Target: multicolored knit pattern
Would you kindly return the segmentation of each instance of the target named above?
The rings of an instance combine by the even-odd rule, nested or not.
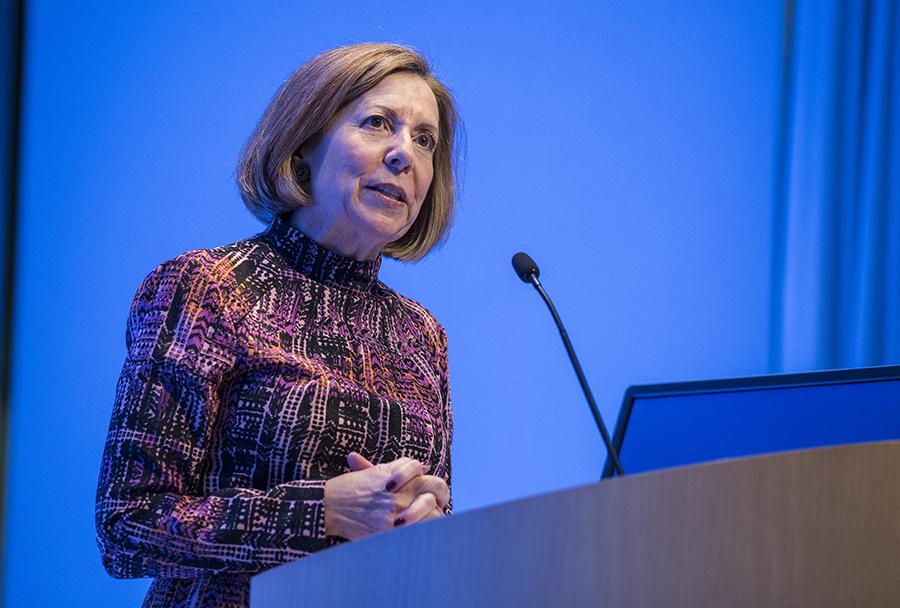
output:
[[[156,577],[143,606],[248,607],[250,575],[306,555],[338,541],[324,536],[324,480],[348,472],[346,454],[355,450],[377,464],[405,456],[430,464],[431,473],[450,481],[451,417],[445,332],[424,307],[392,291],[377,279],[380,259],[368,263],[345,258],[315,243],[278,217],[263,234],[216,249],[189,252],[159,266],[144,281],[134,299],[126,330],[127,357],[120,377],[98,486],[96,518],[99,544],[107,571],[115,577]]]

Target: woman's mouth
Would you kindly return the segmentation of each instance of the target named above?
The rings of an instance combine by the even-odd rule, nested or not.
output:
[[[392,206],[404,205],[406,201],[406,197],[402,188],[391,184],[381,183],[367,186],[366,189],[370,190],[380,199]]]

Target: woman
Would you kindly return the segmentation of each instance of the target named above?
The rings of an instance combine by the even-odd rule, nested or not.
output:
[[[456,110],[451,96],[416,52],[396,45],[363,44],[328,51],[300,67],[276,95],[244,149],[238,170],[238,185],[246,205],[270,226],[258,236],[216,249],[189,252],[162,264],[143,281],[130,310],[126,340],[128,353],[118,386],[97,495],[98,541],[108,573],[117,577],[155,576],[144,606],[248,606],[250,575],[341,541],[442,516],[450,507],[450,446],[452,429],[445,331],[422,306],[393,292],[376,279],[382,254],[409,261],[421,258],[447,235],[452,216]]]

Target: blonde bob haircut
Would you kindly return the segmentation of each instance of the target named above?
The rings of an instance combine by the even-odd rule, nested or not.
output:
[[[455,196],[454,168],[456,156],[458,115],[455,103],[447,87],[434,76],[426,59],[414,49],[395,44],[367,43],[341,47],[317,55],[296,70],[276,94],[243,148],[237,169],[237,184],[244,203],[257,218],[266,223],[275,217],[312,203],[309,188],[297,179],[295,155],[302,145],[320,135],[347,104],[374,87],[386,76],[399,72],[408,72],[420,76],[429,86],[436,98],[439,112],[439,137],[433,156],[434,173],[432,183],[416,220],[402,237],[386,245],[383,254],[407,261],[419,260],[445,239],[452,224]]]

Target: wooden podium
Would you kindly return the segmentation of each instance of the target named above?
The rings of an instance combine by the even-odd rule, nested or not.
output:
[[[671,607],[900,607],[900,440],[825,448],[722,461],[621,478],[481,509],[344,544],[255,576],[251,588],[252,608],[327,607],[552,607],[556,606]]]

